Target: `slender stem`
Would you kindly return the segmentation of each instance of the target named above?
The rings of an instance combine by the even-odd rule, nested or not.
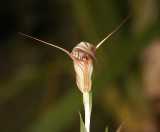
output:
[[[92,94],[91,97],[89,92],[85,92],[84,94],[83,92],[83,99],[85,114],[85,127],[87,132],[90,132],[90,121],[92,106]]]

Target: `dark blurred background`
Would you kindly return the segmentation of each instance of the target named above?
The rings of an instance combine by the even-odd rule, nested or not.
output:
[[[122,129],[131,132],[159,132],[160,114],[160,37],[160,2],[156,0],[91,0],[19,0],[2,0],[0,3],[0,93],[0,132],[79,132],[79,111],[83,113],[82,100],[82,94],[77,88],[75,81],[75,76],[72,61],[62,52],[52,47],[46,46],[37,42],[18,35],[19,31],[65,48],[71,51],[74,46],[82,41],[87,41],[95,45],[118,26],[123,19],[130,14],[131,16],[127,23],[105,43],[97,50],[97,60],[95,63],[93,79],[93,109],[91,121],[91,132],[103,132],[107,126],[110,132],[115,132],[121,123]]]

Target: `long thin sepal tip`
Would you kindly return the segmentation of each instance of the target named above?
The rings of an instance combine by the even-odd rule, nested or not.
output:
[[[97,49],[109,38],[121,28],[127,21],[130,17],[130,15],[129,15],[117,26],[119,27],[117,27],[109,34],[102,40],[97,44],[96,49]]]
[[[68,55],[70,56],[68,57],[71,57],[70,52],[67,50],[63,48],[58,46],[44,41],[39,39],[23,33],[22,32],[18,32],[19,35],[32,39],[44,44],[49,45],[58,49],[64,52]]]

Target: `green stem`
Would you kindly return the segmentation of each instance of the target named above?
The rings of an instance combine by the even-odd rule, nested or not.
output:
[[[84,92],[83,95],[83,100],[85,115],[85,127],[87,132],[90,132],[90,121],[92,106],[92,94],[88,92]]]

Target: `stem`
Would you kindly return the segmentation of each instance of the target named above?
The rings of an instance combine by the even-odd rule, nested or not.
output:
[[[84,92],[83,95],[83,99],[85,114],[85,127],[87,132],[90,132],[90,121],[92,106],[92,94],[88,92]]]

